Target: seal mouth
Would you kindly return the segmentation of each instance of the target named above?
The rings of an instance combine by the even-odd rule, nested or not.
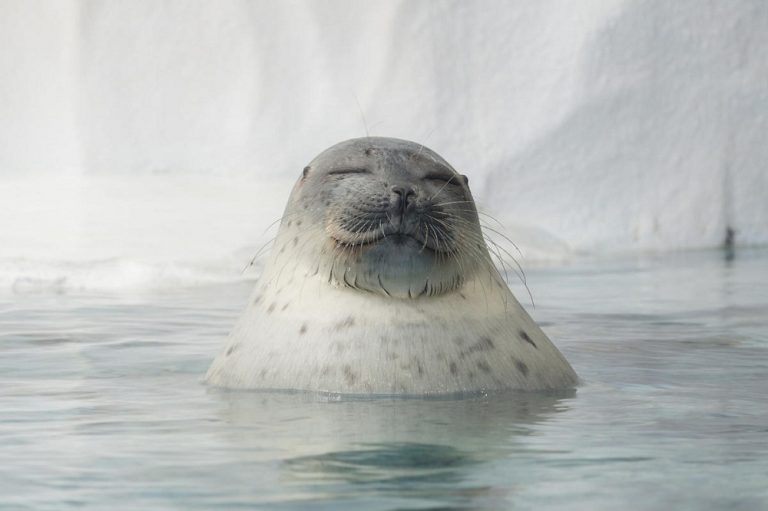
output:
[[[437,211],[414,211],[406,215],[381,213],[375,214],[360,214],[352,213],[331,216],[326,223],[326,233],[335,243],[337,247],[349,250],[371,248],[378,245],[421,253],[426,252],[446,255],[455,255],[460,247],[451,216]]]
[[[379,245],[385,241],[397,247],[405,247],[408,243],[420,245],[420,251],[437,252],[437,250],[431,247],[425,238],[420,238],[412,234],[405,232],[395,232],[387,234],[379,232],[377,233],[372,233],[368,236],[356,236],[357,239],[351,240],[343,240],[333,236],[330,237],[335,243],[337,247],[350,250],[367,248]]]

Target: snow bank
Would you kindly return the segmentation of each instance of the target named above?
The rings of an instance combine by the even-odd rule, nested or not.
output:
[[[422,141],[470,176],[475,195],[485,210],[502,222],[528,259],[562,260],[579,254],[720,246],[729,227],[739,244],[768,244],[768,59],[768,4],[759,0],[705,1],[606,0],[522,2],[384,1],[359,2],[157,1],[56,2],[0,0],[0,287],[27,277],[31,267],[64,277],[89,263],[123,272],[103,261],[120,261],[164,274],[167,268],[220,266],[226,274],[263,240],[263,228],[280,215],[292,181],[311,157],[337,141],[370,133]]]

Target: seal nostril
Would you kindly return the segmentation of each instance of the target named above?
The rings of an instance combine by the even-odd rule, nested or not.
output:
[[[404,207],[412,200],[416,193],[414,189],[409,186],[394,185],[390,188],[392,193],[398,196],[397,198]]]
[[[413,204],[413,200],[412,200],[416,193],[412,186],[394,185],[390,187],[392,194],[390,201],[390,222],[399,228],[401,226],[405,216]]]

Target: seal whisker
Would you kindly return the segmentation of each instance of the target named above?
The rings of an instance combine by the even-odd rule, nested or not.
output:
[[[509,251],[487,236],[483,233],[484,240],[489,243],[493,244],[497,249],[504,252],[516,265],[519,271],[513,270],[522,283],[526,288],[533,304],[534,302],[531,292],[527,285],[527,278],[521,264]],[[504,266],[503,259],[500,254],[496,254],[500,264]],[[458,218],[453,219],[458,223],[465,222],[465,220]],[[495,233],[496,231],[483,225],[483,229],[488,229]],[[504,238],[514,245],[514,243],[506,237]]]
[[[261,245],[249,262],[241,271],[242,274],[246,269],[254,265],[256,260],[265,248],[268,245],[273,242],[277,239],[277,235],[276,235]],[[288,218],[295,216],[295,213],[286,213],[268,225],[264,230],[260,236],[263,236],[273,227],[277,224]]]
[[[483,227],[501,236],[514,247],[521,257],[524,257],[520,249],[517,244],[513,241],[505,234],[491,227],[486,224]],[[486,216],[496,222],[501,228],[505,227],[499,221],[490,215],[486,213],[472,209],[473,210],[461,210],[469,212],[469,211],[478,213],[480,215]]]

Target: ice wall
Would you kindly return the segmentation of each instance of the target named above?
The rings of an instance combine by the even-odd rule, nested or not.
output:
[[[60,175],[75,172],[80,168],[77,122],[78,102],[76,83],[78,72],[78,30],[79,22],[76,5],[73,1],[47,2],[43,0],[15,1],[0,0],[0,180],[16,175],[46,172]],[[0,195],[4,203],[10,197]]]
[[[768,131],[768,62],[761,48],[768,48],[768,4],[764,2],[628,1],[619,14],[595,31],[580,51],[578,94],[567,115],[551,128],[540,132],[520,151],[504,155],[490,165],[488,196],[490,204],[508,203],[504,217],[523,224],[538,225],[575,248],[597,251],[612,250],[690,248],[723,244],[728,228],[734,231],[737,244],[765,244],[768,240],[768,147],[763,141]]]
[[[116,282],[193,282],[234,275],[251,251],[271,236],[263,230],[279,216],[292,181],[315,154],[337,141],[369,133],[417,140],[433,148],[469,176],[478,202],[503,223],[529,259],[563,259],[578,253],[673,249],[718,246],[730,227],[738,244],[768,244],[768,146],[764,141],[768,120],[768,4],[760,0],[708,0],[458,1],[164,1],[43,1],[0,0],[0,286],[71,285]]]

